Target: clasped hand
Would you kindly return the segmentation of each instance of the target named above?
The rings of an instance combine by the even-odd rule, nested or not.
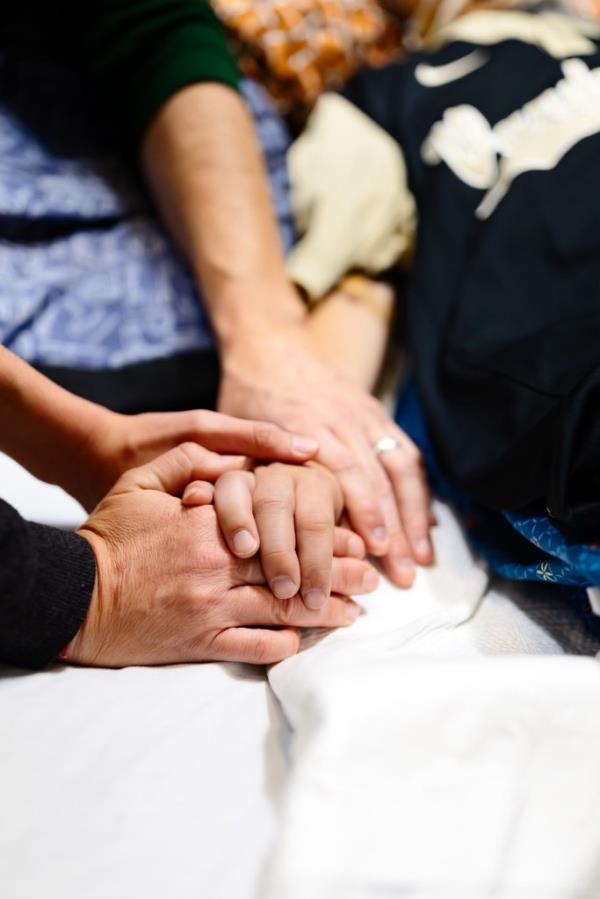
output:
[[[343,627],[358,618],[359,608],[348,596],[372,591],[377,585],[377,575],[364,559],[365,547],[358,535],[335,525],[342,511],[341,495],[335,479],[321,467],[274,463],[249,472],[247,459],[221,457],[195,443],[185,443],[148,463],[124,473],[78,533],[92,544],[97,563],[96,586],[86,621],[65,654],[73,663],[111,667],[225,660],[264,664],[278,662],[299,650],[299,627]]]

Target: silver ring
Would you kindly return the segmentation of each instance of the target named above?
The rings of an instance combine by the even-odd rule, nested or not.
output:
[[[374,449],[376,455],[381,455],[399,448],[399,442],[395,437],[387,436],[382,438],[375,444]]]

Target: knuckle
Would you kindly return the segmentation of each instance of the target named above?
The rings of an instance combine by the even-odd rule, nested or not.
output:
[[[308,536],[322,537],[327,535],[333,531],[334,525],[334,521],[333,514],[324,516],[323,512],[314,512],[302,516],[299,521],[299,525],[302,533]]]
[[[218,476],[217,489],[220,493],[224,489],[228,489],[232,486],[245,483],[244,472],[237,470],[229,470]]]
[[[413,472],[415,464],[408,456],[405,452],[397,453],[390,453],[388,458],[385,461],[385,466],[390,475],[394,477],[403,477]]]
[[[371,525],[383,520],[383,516],[377,503],[370,499],[362,498],[348,504],[354,518],[366,522]]]
[[[310,589],[316,587],[322,587],[329,584],[332,574],[332,566],[315,565],[308,568],[302,579],[302,583],[303,589]]]
[[[197,462],[199,458],[205,455],[206,451],[196,442],[188,440],[179,445],[177,452],[186,458],[188,462],[193,464]]]
[[[339,477],[364,477],[364,472],[362,467],[358,461],[351,454],[341,454],[334,462],[333,469]]]
[[[282,497],[257,491],[254,502],[254,508],[256,513],[260,515],[287,512],[291,509],[291,504]]]
[[[294,575],[296,567],[296,556],[292,549],[277,547],[262,546],[261,553],[261,561],[264,566],[268,568],[270,572],[277,572]]]
[[[177,596],[177,608],[179,613],[185,617],[192,618],[197,617],[200,613],[209,615],[214,609],[217,604],[216,597],[212,592],[201,588],[192,582],[187,587],[179,592]]]
[[[261,446],[265,445],[270,446],[278,442],[279,434],[279,429],[273,424],[269,422],[259,421],[253,424],[253,438],[257,446]]]
[[[416,512],[404,511],[402,518],[403,524],[406,530],[414,536],[418,537],[422,536],[425,537],[428,533],[428,519],[420,511]]]
[[[273,600],[273,610],[274,616],[278,624],[284,626],[290,626],[294,621],[296,616],[297,604],[294,599],[290,599],[286,600]]]
[[[362,474],[363,470],[355,454],[344,448],[341,448],[331,453],[330,459],[328,459],[327,466],[337,474],[341,475],[348,474],[354,474],[358,472]]]
[[[190,419],[191,431],[199,436],[200,436],[207,430],[210,425],[209,416],[211,414],[204,410],[193,410],[190,414]]]
[[[273,649],[272,642],[266,634],[256,634],[253,639],[252,655],[256,662],[260,664],[266,664],[273,658]]]

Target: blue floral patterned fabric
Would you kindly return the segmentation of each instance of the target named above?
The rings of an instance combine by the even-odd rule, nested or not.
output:
[[[101,370],[114,368],[213,346],[213,335],[193,281],[150,208],[134,168],[115,152],[119,137],[94,108],[85,89],[71,73],[43,64],[19,62],[0,57],[0,342],[33,364]],[[285,156],[289,143],[288,131],[260,86],[248,81],[243,86],[265,152],[284,245],[291,246],[294,234]]]
[[[515,512],[511,511],[498,512],[481,507],[472,501],[468,494],[446,476],[435,453],[415,384],[411,381],[399,398],[396,413],[396,421],[411,437],[422,451],[433,491],[440,497],[453,504],[461,516],[467,535],[474,547],[486,560],[494,572],[509,580],[551,584],[561,591],[565,597],[577,607],[594,631],[600,634],[600,617],[590,603],[591,589],[600,587],[600,535],[585,537],[553,522],[541,507],[532,507]]]

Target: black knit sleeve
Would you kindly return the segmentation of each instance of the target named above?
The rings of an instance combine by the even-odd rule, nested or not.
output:
[[[89,608],[95,581],[96,567],[94,554],[89,544],[77,534],[25,521],[12,507],[0,500],[0,662],[33,668],[42,667],[55,659],[77,633]]]

